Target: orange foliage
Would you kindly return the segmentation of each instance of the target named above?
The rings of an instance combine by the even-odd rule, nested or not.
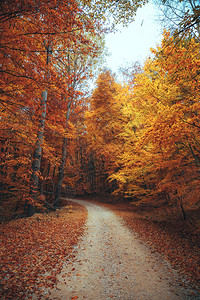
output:
[[[97,56],[100,47],[96,42],[95,37],[100,30],[97,23],[86,14],[83,14],[82,8],[78,7],[77,2],[72,0],[63,2],[51,1],[30,1],[17,1],[19,2],[7,1],[1,5],[0,35],[1,39],[0,53],[1,67],[1,75],[0,79],[1,87],[1,117],[0,121],[1,133],[1,172],[2,176],[1,187],[2,193],[1,206],[5,218],[6,211],[15,210],[26,201],[32,201],[29,196],[31,167],[33,162],[34,150],[37,140],[37,134],[40,129],[42,117],[44,125],[42,129],[45,129],[42,149],[38,155],[42,157],[42,169],[34,172],[39,181],[38,190],[42,193],[45,180],[54,186],[58,169],[60,151],[57,146],[62,146],[62,140],[66,130],[66,114],[69,102],[72,97],[76,100],[80,93],[80,87],[73,83],[82,82],[90,75],[89,64],[86,55],[91,58]],[[48,90],[46,104],[41,104],[43,90]],[[74,102],[72,107],[73,113],[78,112]],[[82,55],[78,61],[76,56],[80,57],[80,51]]]
[[[154,57],[146,61],[143,71],[134,76],[134,83],[130,78],[131,85],[129,91],[125,87],[112,88],[112,83],[103,73],[103,83],[97,82],[98,86],[92,95],[91,104],[91,110],[86,117],[91,145],[97,156],[101,152],[106,162],[110,176],[110,180],[118,183],[118,187],[114,194],[122,194],[126,197],[131,197],[140,203],[145,202],[150,204],[163,203],[170,205],[178,204],[184,209],[198,206],[200,192],[199,188],[200,184],[199,173],[200,161],[199,150],[200,139],[199,132],[200,124],[199,116],[200,102],[199,95],[200,87],[199,83],[200,49],[199,42],[188,38],[178,43],[166,32],[161,45],[157,50],[152,50]]]
[[[1,251],[1,268],[0,276],[1,280],[0,299],[15,299],[20,297],[22,299],[33,294],[47,299],[49,294],[47,292],[45,296],[44,290],[48,291],[48,289],[55,285],[57,281],[56,276],[63,267],[63,261],[70,258],[72,253],[73,245],[77,243],[80,234],[82,234],[87,214],[86,210],[78,205],[75,205],[62,208],[59,212],[41,215],[37,214],[30,218],[12,221],[0,227],[1,237],[0,243]]]

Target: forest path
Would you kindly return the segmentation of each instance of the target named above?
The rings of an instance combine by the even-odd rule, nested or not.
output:
[[[80,200],[68,199],[86,207],[88,211],[88,218],[84,235],[74,250],[75,256],[74,261],[67,261],[61,273],[58,278],[60,282],[56,285],[58,290],[54,289],[51,293],[51,299],[84,299],[91,300],[118,299],[135,299],[139,300],[148,299],[159,300],[188,299],[185,292],[177,283],[177,277],[176,272],[172,270],[171,266],[157,254],[151,252],[123,223],[123,221],[110,210],[104,207],[85,201]]]

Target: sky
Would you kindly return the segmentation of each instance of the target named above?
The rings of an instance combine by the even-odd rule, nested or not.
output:
[[[149,3],[141,8],[138,9],[136,17],[134,22],[127,27],[119,26],[120,32],[109,34],[106,37],[106,46],[110,55],[107,59],[107,67],[112,69],[112,71],[117,73],[118,68],[123,65],[130,62],[140,61],[142,64],[150,55],[150,48],[156,48],[156,45],[160,43],[162,38],[162,34],[161,27],[157,21],[156,7]]]

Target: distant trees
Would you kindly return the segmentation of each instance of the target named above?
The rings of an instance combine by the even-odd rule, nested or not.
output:
[[[199,203],[200,192],[199,187],[200,179],[199,175],[200,159],[200,123],[199,114],[200,76],[199,71],[200,45],[198,40],[186,38],[177,43],[169,33],[165,33],[161,46],[153,51],[154,57],[146,61],[143,71],[135,75],[131,74],[130,79],[134,76],[134,83],[130,81],[130,86],[118,86],[111,74],[107,71],[100,76],[97,82],[97,87],[94,91],[91,100],[91,111],[86,114],[86,120],[88,128],[90,142],[97,158],[102,153],[110,180],[118,183],[114,193],[123,195],[125,197],[130,197],[139,203],[147,203],[156,205],[160,203],[166,203],[170,205],[178,205],[182,207],[193,207]]]

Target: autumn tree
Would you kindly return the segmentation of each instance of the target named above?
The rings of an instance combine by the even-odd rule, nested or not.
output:
[[[57,91],[57,95],[61,94],[61,89],[66,90],[73,80],[72,75],[66,75],[58,76],[58,62],[64,61],[63,60],[72,45],[81,51],[80,45],[85,45],[85,49],[90,44],[88,36],[94,32],[94,26],[87,16],[84,17],[76,2],[55,3],[46,1],[35,2],[35,6],[28,2],[23,9],[23,3],[14,6],[14,3],[6,2],[2,7],[1,38],[2,78],[1,103],[3,107],[4,118],[1,121],[6,132],[11,132],[8,128],[12,126],[12,122],[7,123],[11,115],[17,129],[21,128],[20,134],[23,140],[23,133],[28,132],[29,136],[33,139],[29,145],[31,153],[35,142],[35,150],[33,155],[30,197],[27,197],[27,189],[25,194],[27,199],[28,209],[28,215],[33,214],[35,209],[35,202],[37,195],[42,153],[42,147],[44,140],[44,127],[46,119],[46,111],[48,102],[47,95],[51,91]],[[22,114],[27,121],[25,126],[24,122],[20,128],[17,124],[22,121]],[[9,156],[11,165],[16,160]],[[5,172],[6,163],[4,163],[2,167]],[[27,173],[26,167],[23,173]],[[27,128],[28,123],[31,127]],[[12,178],[11,174],[7,175]]]
[[[199,60],[199,42],[192,39],[186,39],[178,44],[175,39],[166,33],[161,46],[157,50],[153,50],[155,57],[146,61],[143,72],[136,77],[135,85],[132,94],[132,113],[135,117],[130,126],[130,122],[125,126],[123,135],[126,145],[124,152],[117,158],[121,165],[120,169],[111,176],[111,179],[119,180],[120,192],[124,191],[128,196],[134,196],[142,202],[159,203],[159,201],[171,204],[177,203],[183,210],[183,207],[191,207],[198,203],[199,187],[199,99],[199,74],[198,70]]]
[[[116,163],[116,155],[123,151],[123,142],[121,136],[120,136],[123,130],[124,123],[126,123],[128,116],[124,117],[122,111],[128,107],[126,103],[128,95],[128,91],[126,87],[122,88],[120,84],[116,82],[115,76],[108,70],[106,70],[100,74],[96,84],[96,89],[94,90],[91,98],[89,110],[85,115],[85,123],[87,127],[87,131],[88,139],[94,162],[94,167],[102,161],[103,172],[106,173],[106,177],[104,174],[105,185],[109,188],[109,184],[107,180],[108,176],[118,169],[118,163]],[[94,169],[94,177],[100,171]],[[92,178],[92,182],[100,179],[96,178]]]
[[[4,151],[2,165],[2,175],[7,176],[8,182],[2,181],[3,186],[3,190],[8,191],[9,197],[15,192],[20,196],[15,197],[17,199],[22,197],[24,193],[27,194],[27,189],[22,185],[28,182],[27,170],[30,160],[31,146],[34,141],[34,124],[37,120],[36,112],[39,106],[38,99],[41,96],[39,91],[44,84],[44,80],[43,76],[44,72],[44,56],[40,54],[40,50],[36,39],[31,38],[30,31],[36,29],[30,20],[31,10],[28,2],[23,6],[22,2],[5,1],[1,5],[1,43],[0,47],[1,65],[1,101],[2,115],[1,122],[3,131],[2,140],[7,142],[8,148],[1,148]],[[36,3],[36,11],[39,9],[38,3]],[[22,195],[18,194],[21,187]],[[23,184],[18,184],[18,178]],[[13,150],[7,152],[9,148]]]
[[[134,21],[136,15],[137,9],[149,1],[145,0],[136,1],[132,0],[122,1],[114,0],[116,1],[110,0],[106,1],[102,0],[82,0],[82,2],[85,8],[86,12],[90,14],[92,18],[102,20],[104,21],[104,25],[109,25],[112,27],[116,25],[117,24],[122,23],[126,25],[133,21]]]
[[[54,203],[55,207],[59,206],[62,184],[67,153],[68,133],[68,125],[72,114],[79,114],[77,109],[83,100],[84,86],[86,82],[92,75],[94,68],[98,69],[98,59],[100,60],[104,47],[104,42],[98,37],[93,34],[91,37],[92,41],[86,45],[84,44],[77,49],[76,45],[71,45],[70,49],[66,57],[66,62],[62,62],[62,66],[60,66],[60,75],[63,71],[63,66],[66,73],[67,71],[67,75],[70,79],[67,85],[67,89],[64,96],[66,102],[65,117],[65,135],[63,139],[62,154],[59,169],[57,184],[56,183],[55,199]]]

